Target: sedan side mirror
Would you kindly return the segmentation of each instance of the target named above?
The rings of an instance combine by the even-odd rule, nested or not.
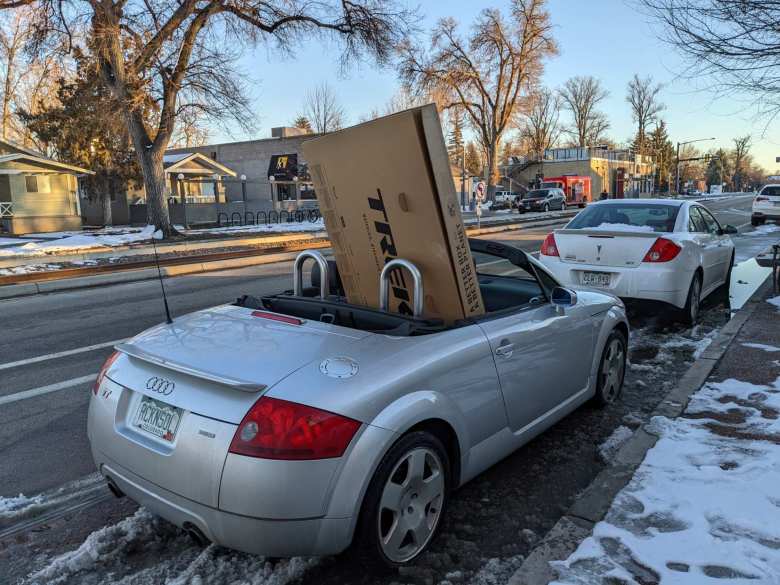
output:
[[[551,295],[551,303],[556,307],[556,311],[560,314],[564,313],[565,308],[576,305],[577,301],[577,294],[573,290],[558,286],[558,287],[553,288]]]
[[[724,226],[723,225],[722,231],[721,229],[722,234],[732,235],[738,233],[738,229],[734,226],[729,224]]]

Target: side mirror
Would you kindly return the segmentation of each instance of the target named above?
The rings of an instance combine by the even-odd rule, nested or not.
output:
[[[732,235],[738,233],[738,229],[734,226],[729,224],[722,227],[722,234]]]
[[[566,307],[570,307],[576,305],[577,301],[577,294],[573,290],[561,287],[556,287],[552,289],[551,298],[551,303],[555,306],[558,313],[562,314]]]

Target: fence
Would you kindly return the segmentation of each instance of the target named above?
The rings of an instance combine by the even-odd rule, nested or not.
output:
[[[13,211],[13,203],[6,203],[0,202],[0,218],[9,218],[14,216]]]

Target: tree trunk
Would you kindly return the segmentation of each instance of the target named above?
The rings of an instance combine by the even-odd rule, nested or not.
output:
[[[496,181],[498,177],[498,139],[494,139],[487,147],[487,158],[485,172],[485,180],[487,187],[486,197],[488,201],[493,201],[495,198],[496,186]]]
[[[113,225],[112,214],[112,203],[111,199],[112,185],[112,181],[106,177],[102,190],[101,188],[101,194],[103,217],[103,226],[109,226]]]
[[[10,116],[11,88],[13,71],[15,56],[15,50],[12,49],[8,51],[6,68],[2,108],[2,138],[6,140]]]
[[[177,234],[170,220],[167,198],[168,192],[164,170],[162,152],[158,153],[146,151],[138,154],[139,161],[142,173],[146,195],[148,223],[162,231],[164,239]]]

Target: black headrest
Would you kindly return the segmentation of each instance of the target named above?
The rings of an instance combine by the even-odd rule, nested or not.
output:
[[[329,293],[333,295],[344,296],[343,288],[338,270],[337,263],[333,260],[328,260]],[[319,265],[317,263],[313,263],[310,276],[311,280],[311,286],[314,288],[319,289],[321,282],[321,277]]]

